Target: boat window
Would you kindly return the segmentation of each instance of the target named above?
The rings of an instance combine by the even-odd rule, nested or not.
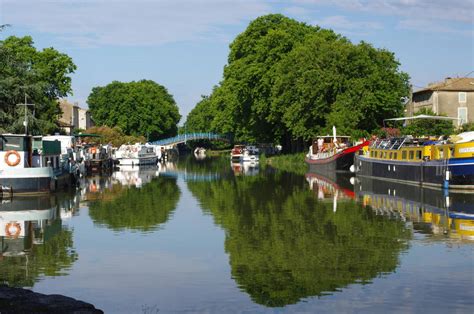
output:
[[[2,142],[4,141],[4,145],[2,145],[3,150],[7,151],[9,150],[20,151],[24,151],[25,146],[23,137],[5,137],[5,138]]]
[[[440,159],[444,159],[444,149],[439,149],[439,157]]]
[[[422,151],[421,150],[417,150],[416,153],[416,159],[422,159]]]
[[[402,159],[407,159],[407,151],[402,151]]]
[[[397,159],[398,156],[397,155],[399,154],[395,153],[394,152],[394,156],[393,159]]]
[[[390,151],[389,158],[390,159],[392,159],[393,155],[392,151],[391,153]]]
[[[414,151],[409,151],[409,158],[410,160],[414,159]]]

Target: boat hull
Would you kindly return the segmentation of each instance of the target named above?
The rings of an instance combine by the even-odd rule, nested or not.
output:
[[[56,188],[56,179],[53,171],[51,167],[40,167],[36,168],[19,168],[4,170],[0,171],[0,182],[1,194],[5,195],[32,194],[39,194],[53,192]]]
[[[358,176],[362,176],[378,178],[394,182],[403,182],[415,185],[430,187],[447,187],[455,189],[474,189],[474,158],[452,159],[447,161],[443,160],[424,161],[416,162],[375,159],[366,156],[356,155],[355,160],[355,168]],[[449,171],[448,175],[445,173]]]
[[[119,165],[124,166],[124,165],[128,166],[132,166],[151,165],[156,165],[158,161],[158,160],[157,156],[149,156],[151,157],[137,158],[123,158],[119,159]]]

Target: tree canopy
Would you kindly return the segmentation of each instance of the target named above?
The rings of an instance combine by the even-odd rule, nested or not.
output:
[[[145,136],[149,141],[176,135],[177,131],[177,124],[181,117],[177,106],[174,100],[165,87],[151,80],[140,80],[126,83],[115,81],[103,87],[94,87],[87,101],[94,122],[98,125],[103,125],[111,127],[119,127],[126,135]]]
[[[76,67],[71,58],[65,54],[59,52],[53,48],[46,48],[40,51],[35,48],[33,40],[30,36],[20,37],[11,36],[0,41],[0,132],[23,132],[24,107],[16,105],[25,102],[25,94],[27,94],[27,102],[35,104],[34,108],[28,107],[28,123],[29,131],[34,134],[40,134],[51,133],[59,129],[56,123],[61,112],[57,99],[72,93],[70,74],[74,73]]]
[[[434,135],[432,136],[450,135],[454,133],[454,126],[452,120],[444,120],[422,119],[417,119],[409,122],[406,127],[402,128],[401,131],[404,134],[416,136],[427,136]],[[436,115],[431,109],[427,108],[422,108],[414,114],[417,115],[443,116],[445,115]]]
[[[228,62],[224,69],[223,78],[208,97],[203,98],[187,117],[186,125],[188,130],[233,133],[237,141],[258,142],[278,142],[288,146],[289,141],[307,141],[319,134],[328,132],[334,124],[343,133],[355,136],[378,128],[385,118],[401,115],[404,107],[400,98],[409,94],[408,75],[399,70],[399,64],[393,53],[384,49],[378,49],[365,42],[355,44],[330,30],[304,24],[278,14],[273,14],[260,17],[251,22],[245,31],[236,37],[230,46]]]

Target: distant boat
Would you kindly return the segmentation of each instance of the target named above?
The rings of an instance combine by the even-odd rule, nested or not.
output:
[[[156,151],[154,146],[148,145],[137,144],[131,145],[122,145],[115,153],[115,159],[118,160],[119,165],[133,166],[150,165],[156,165],[158,160],[158,155]]]
[[[257,147],[248,145],[244,148],[243,153],[241,159],[242,162],[258,162],[259,160],[259,150]]]
[[[234,161],[240,161],[243,155],[244,149],[245,149],[245,145],[234,145],[233,149],[231,151],[231,160]]]

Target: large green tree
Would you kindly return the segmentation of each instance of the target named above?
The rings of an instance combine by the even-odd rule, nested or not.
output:
[[[151,140],[177,135],[177,124],[181,117],[177,106],[174,100],[165,87],[151,80],[140,80],[126,83],[115,81],[103,87],[94,87],[87,100],[94,122],[99,125],[105,125],[111,127],[119,127],[126,135],[144,136]]]
[[[288,146],[295,142],[302,143],[323,132],[327,133],[334,124],[343,132],[353,135],[374,130],[382,123],[383,119],[401,114],[403,107],[400,98],[408,94],[408,75],[399,70],[399,64],[393,53],[383,49],[378,49],[365,42],[355,44],[332,31],[298,22],[277,13],[260,17],[251,22],[245,31],[236,37],[230,46],[228,62],[224,69],[223,80],[188,116],[189,125],[218,132],[233,133],[237,141],[260,142],[278,142]]]
[[[70,57],[52,48],[46,48],[40,51],[35,48],[33,40],[30,36],[20,37],[11,36],[0,41],[0,132],[23,132],[24,108],[16,105],[25,101],[25,93],[27,97],[27,102],[36,104],[33,108],[28,108],[28,123],[30,132],[34,134],[49,133],[58,130],[57,121],[61,111],[58,104],[58,99],[72,93],[70,75],[75,71],[76,67]]]

